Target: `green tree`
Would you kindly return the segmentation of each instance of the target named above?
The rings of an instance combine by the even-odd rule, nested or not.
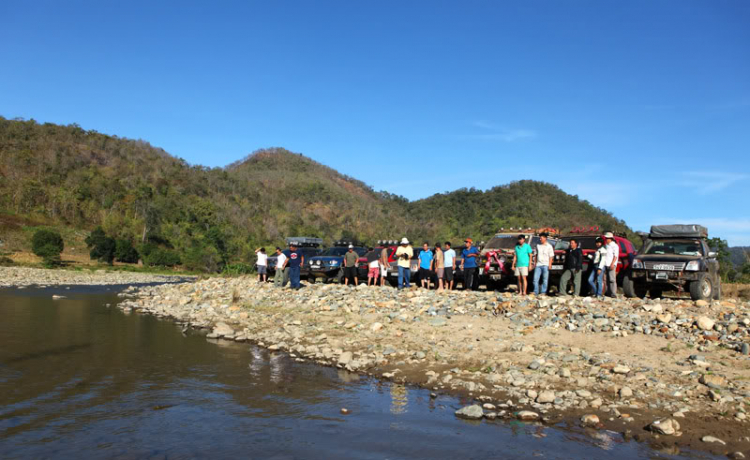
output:
[[[52,230],[40,229],[33,234],[32,241],[32,251],[38,256],[43,258],[45,265],[50,266],[58,265],[61,263],[60,256],[64,248],[64,243],[60,234]]]
[[[98,260],[107,263],[111,265],[115,257],[116,247],[116,241],[112,238],[106,235],[105,231],[101,227],[97,227],[85,240],[87,246],[90,250],[90,258],[93,260]]]
[[[125,263],[137,263],[139,258],[138,251],[134,247],[132,243],[129,239],[116,239],[115,256],[115,260]]]

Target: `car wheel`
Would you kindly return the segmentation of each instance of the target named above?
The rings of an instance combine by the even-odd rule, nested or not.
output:
[[[625,276],[622,282],[622,286],[624,295],[628,298],[632,298],[636,297],[636,295],[634,283],[629,276]]]
[[[315,284],[317,279],[313,276],[309,276],[307,281],[308,281],[309,284]]]
[[[700,300],[707,300],[711,299],[714,294],[713,284],[711,278],[702,273],[697,280],[690,283],[690,291],[691,299],[695,301]]]

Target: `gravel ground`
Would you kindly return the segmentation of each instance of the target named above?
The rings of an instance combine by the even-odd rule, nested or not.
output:
[[[40,287],[62,285],[125,285],[155,283],[164,283],[191,280],[195,277],[190,277],[124,272],[112,272],[104,270],[90,271],[79,271],[17,267],[0,267],[0,287],[17,287],[22,288],[32,286]]]

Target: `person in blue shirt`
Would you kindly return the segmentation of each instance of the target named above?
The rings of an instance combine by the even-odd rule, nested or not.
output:
[[[427,242],[424,242],[422,251],[418,255],[420,263],[419,270],[419,275],[421,286],[428,289],[430,288],[431,274],[431,265],[433,258],[433,253],[429,250],[429,246]]]
[[[304,255],[297,249],[297,245],[295,242],[291,242],[288,250],[284,251],[284,254],[287,258],[284,265],[289,267],[289,274],[290,284],[292,289],[300,289],[300,268],[304,263]]]
[[[473,246],[473,241],[470,237],[465,240],[466,247],[462,252],[463,260],[462,258],[461,267],[464,277],[464,289],[469,289],[474,290],[475,288],[474,284],[477,277],[477,273],[480,255],[479,250]]]

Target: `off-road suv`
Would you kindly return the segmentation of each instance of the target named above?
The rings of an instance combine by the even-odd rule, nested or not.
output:
[[[303,255],[306,261],[315,256],[319,255],[322,251],[321,247],[323,240],[319,238],[309,237],[287,237],[286,240],[287,246],[292,242],[296,243],[300,251]],[[274,253],[273,255],[268,257],[267,266],[269,279],[271,281],[275,272],[278,260],[278,256]],[[309,272],[309,264],[300,268],[300,279],[307,279]]]
[[[623,289],[626,297],[644,297],[648,291],[652,298],[659,298],[664,291],[689,291],[693,300],[721,299],[721,283],[719,275],[719,264],[716,252],[711,252],[707,242],[708,231],[705,227],[698,225],[660,225],[652,227],[639,253],[633,260],[630,271],[623,280]]]
[[[336,281],[341,282],[343,278],[343,262],[345,254],[348,252],[348,242],[336,242],[333,247],[327,249],[317,256],[311,258],[306,262],[309,271],[308,282],[314,283],[321,279],[324,282]],[[360,246],[355,246],[354,250],[360,258],[367,252],[367,248]]]
[[[555,246],[555,257],[550,269],[550,285],[557,288],[564,269],[566,260],[566,251],[570,245],[570,240],[575,239],[582,250],[584,256],[583,263],[583,279],[581,290],[582,295],[589,293],[590,289],[586,281],[593,267],[590,266],[596,250],[596,239],[601,237],[604,241],[603,233],[598,226],[590,226],[586,227],[575,227],[567,234],[561,237]],[[617,285],[621,287],[625,274],[629,272],[630,265],[637,252],[635,245],[627,239],[625,234],[614,232],[614,241],[619,247],[619,256],[616,267],[617,279]]]

